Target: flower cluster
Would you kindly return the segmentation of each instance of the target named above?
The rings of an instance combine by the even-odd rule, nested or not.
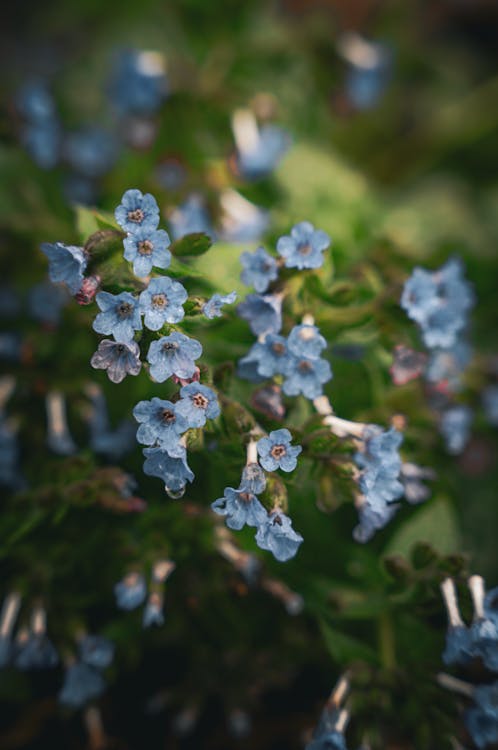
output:
[[[248,445],[247,454],[247,461],[238,490],[230,487],[225,488],[223,497],[216,500],[210,505],[213,511],[225,518],[227,527],[234,530],[240,530],[246,525],[257,528],[255,539],[261,549],[271,551],[277,560],[284,561],[293,558],[303,540],[302,536],[293,530],[291,519],[276,505],[268,512],[259,500],[258,495],[265,491],[266,478],[261,466],[268,471],[279,469],[288,472],[293,471],[297,464],[297,457],[301,452],[301,446],[291,446],[292,436],[288,430],[281,429],[272,432],[256,442],[252,440]]]
[[[152,569],[151,582],[148,597],[145,577],[140,573],[134,570],[128,574],[113,587],[117,605],[121,609],[129,611],[138,608],[147,600],[142,617],[142,624],[144,628],[154,625],[161,626],[164,622],[163,610],[164,600],[164,584],[175,569],[176,565],[173,561],[166,559],[156,561]]]

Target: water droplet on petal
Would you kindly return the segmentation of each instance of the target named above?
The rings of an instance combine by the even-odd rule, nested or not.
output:
[[[185,493],[186,489],[186,485],[182,486],[180,489],[176,489],[174,490],[165,485],[165,490],[168,496],[172,499],[179,499],[183,497]]]

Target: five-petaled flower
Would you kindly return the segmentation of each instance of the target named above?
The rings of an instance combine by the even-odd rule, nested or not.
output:
[[[206,386],[196,383],[192,383],[183,387],[180,391],[181,399],[177,404],[177,412],[187,420],[189,427],[195,428],[204,426],[207,419],[215,419],[220,413],[220,409],[216,394],[213,390]]]
[[[151,271],[154,266],[163,269],[168,268],[171,262],[171,254],[169,250],[170,240],[168,233],[164,230],[150,229],[141,227],[130,234],[123,240],[124,250],[124,258],[133,263],[133,271],[135,275],[141,278],[147,276]]]
[[[284,236],[280,237],[277,243],[277,251],[284,259],[285,264],[287,268],[310,269],[315,269],[321,267],[324,261],[323,253],[329,246],[331,241],[329,236],[323,230],[316,230],[310,222],[304,221],[299,223],[292,228],[290,236]]]
[[[93,329],[98,333],[108,335],[112,335],[116,341],[123,342],[128,342],[132,340],[135,331],[143,329],[138,301],[133,295],[128,292],[123,292],[117,295],[114,295],[107,292],[99,292],[96,297],[96,301],[101,311],[96,317],[93,323]]]
[[[133,341],[125,342],[118,342],[107,339],[103,339],[100,343],[97,350],[93,355],[91,359],[91,365],[96,369],[105,369],[110,380],[115,383],[119,383],[125,378],[127,374],[138,375],[142,365],[139,357],[140,351],[137,343]]]
[[[293,471],[297,464],[297,456],[302,452],[302,446],[291,446],[292,436],[288,429],[283,428],[270,432],[269,437],[264,437],[259,440],[257,444],[258,453],[262,467],[268,471],[274,471],[278,468],[286,472]]]
[[[182,378],[189,378],[196,372],[195,360],[202,355],[202,345],[196,340],[174,330],[171,334],[152,342],[148,351],[147,358],[150,365],[150,375],[158,382],[163,382],[172,375]]]
[[[133,408],[133,415],[140,424],[137,433],[137,442],[151,446],[156,443],[173,457],[181,457],[185,452],[184,446],[180,443],[179,438],[188,428],[187,420],[177,413],[176,405],[169,401],[155,397],[148,401],[141,401]]]
[[[184,315],[183,303],[187,300],[188,294],[182,284],[167,277],[153,278],[146,289],[139,295],[139,308],[144,317],[144,324],[149,330],[157,331],[166,323],[176,323],[183,319]]]
[[[117,222],[123,230],[132,235],[136,234],[141,230],[148,232],[156,231],[159,221],[159,208],[155,199],[151,194],[147,194],[143,195],[141,191],[137,189],[129,189],[124,193],[121,203],[115,210],[115,217]]]

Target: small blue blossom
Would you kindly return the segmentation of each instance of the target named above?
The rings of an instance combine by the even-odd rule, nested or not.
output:
[[[150,367],[150,373],[156,382],[163,382],[172,375],[182,378],[191,378],[196,370],[195,360],[202,355],[202,346],[198,341],[176,331],[169,335],[151,343],[147,356]]]
[[[117,222],[122,229],[132,235],[141,230],[148,232],[152,232],[157,229],[159,221],[159,208],[155,198],[150,194],[143,194],[139,189],[129,189],[124,193],[121,203],[115,210],[115,217]]]
[[[265,378],[272,377],[277,374],[282,374],[286,372],[291,360],[289,353],[286,339],[280,335],[276,334],[267,334],[263,341],[259,341],[254,344],[250,352],[252,358],[257,361],[257,373]]]
[[[220,409],[216,393],[208,387],[197,383],[191,383],[182,387],[180,391],[181,400],[176,405],[177,413],[182,416],[187,420],[189,427],[196,428],[204,426],[207,419],[215,419],[220,413]]]
[[[91,402],[91,407],[86,416],[90,431],[90,445],[95,452],[116,460],[132,449],[135,441],[135,431],[133,423],[127,419],[122,420],[116,429],[112,431],[109,420],[106,400],[102,391],[96,384],[92,383],[85,386],[86,393]]]
[[[28,306],[30,314],[36,319],[45,324],[54,326],[59,323],[62,309],[67,303],[69,298],[67,291],[62,287],[47,281],[39,283],[30,289],[28,297]]]
[[[98,349],[93,355],[90,361],[92,367],[96,369],[105,369],[110,380],[115,383],[119,383],[125,378],[127,374],[136,375],[140,372],[142,364],[139,358],[140,352],[138,345],[135,341],[123,342],[118,342],[106,339],[99,343]]]
[[[76,173],[69,173],[63,176],[62,186],[64,197],[69,204],[80,204],[86,206],[93,206],[97,204],[98,200],[99,191],[95,180]]]
[[[86,635],[79,641],[79,653],[81,661],[90,666],[97,669],[105,669],[111,664],[114,657],[114,644],[108,639],[102,636],[96,635]]]
[[[498,587],[491,589],[486,593],[484,601],[484,610],[486,617],[494,620],[498,627]]]
[[[267,124],[259,128],[257,141],[250,147],[243,148],[239,147],[237,153],[237,166],[241,176],[249,180],[256,180],[266,176],[274,170],[290,146],[290,138],[287,132],[276,125]]]
[[[68,134],[65,139],[63,150],[64,158],[75,172],[92,179],[100,178],[113,167],[117,157],[117,142],[111,133],[99,127],[91,126]]]
[[[214,501],[211,505],[212,510],[217,514],[225,517],[227,527],[234,530],[240,530],[246,525],[256,527],[266,523],[268,513],[254,494],[240,489],[238,490],[228,487],[224,489],[224,496]]]
[[[458,455],[463,451],[468,441],[473,417],[473,413],[470,408],[462,405],[457,405],[449,408],[442,414],[440,424],[440,430],[445,441],[447,452],[453,455]]]
[[[489,385],[484,390],[482,394],[482,402],[486,417],[490,424],[494,426],[498,426],[498,385]]]
[[[329,733],[324,734],[317,738],[315,738],[306,746],[305,750],[347,750],[344,735],[341,733],[334,730]]]
[[[270,222],[269,212],[250,202],[234,191],[228,190],[222,196],[221,201],[224,212],[221,217],[221,237],[225,242],[241,243],[258,242],[268,229]]]
[[[288,349],[295,357],[303,357],[314,360],[319,359],[322,351],[327,347],[327,343],[324,337],[319,333],[319,329],[315,325],[302,324],[294,327],[291,331],[288,337]]]
[[[6,331],[4,332],[0,332],[0,359],[4,359],[8,361],[19,362],[21,359],[23,347],[23,340],[19,334],[11,331]]]
[[[146,475],[157,477],[163,480],[167,490],[173,493],[182,492],[185,488],[187,481],[192,483],[194,476],[187,463],[185,450],[181,456],[172,457],[163,448],[157,447],[143,449],[143,454],[146,458],[143,466],[143,470]]]
[[[293,471],[297,464],[297,456],[302,452],[302,446],[291,446],[292,435],[287,429],[283,428],[270,432],[269,436],[261,438],[257,444],[257,449],[262,467],[267,471],[274,471],[278,468],[286,472]]]
[[[255,343],[246,355],[237,362],[237,376],[250,382],[257,383],[263,382],[266,378],[259,373],[259,368],[261,360],[261,355],[258,348],[259,342]]]
[[[213,319],[217,317],[221,317],[222,313],[221,309],[224,305],[231,304],[237,299],[237,291],[233,291],[227,295],[223,295],[216,293],[203,305],[202,310],[203,314],[209,319]]]
[[[276,260],[262,247],[258,247],[254,253],[244,252],[241,254],[240,259],[243,269],[240,276],[242,282],[247,286],[253,286],[257,293],[264,293],[271,282],[277,279],[278,275],[278,268]]]
[[[469,629],[462,624],[457,626],[449,626],[447,631],[446,638],[445,648],[442,655],[442,659],[446,665],[465,665],[473,658],[473,648]]]
[[[240,485],[238,489],[241,491],[258,495],[262,493],[266,486],[266,477],[263,470],[258,463],[251,463],[246,464],[243,470]]]
[[[15,101],[16,107],[19,113],[27,120],[33,123],[49,121],[56,116],[56,111],[54,99],[45,82],[38,80],[32,80],[25,83],[16,94]]]
[[[58,697],[60,703],[72,708],[82,708],[89,702],[99,697],[105,691],[105,682],[101,674],[90,666],[84,663],[79,662],[75,662],[68,667],[65,673],[63,685]]]
[[[49,278],[53,283],[65,283],[72,295],[75,295],[79,290],[83,281],[83,275],[86,269],[87,263],[87,258],[82,248],[74,246],[68,246],[59,242],[54,243],[42,243],[41,249],[48,259],[49,263]]]
[[[276,559],[283,562],[289,560],[295,556],[300,545],[303,541],[303,537],[292,529],[292,523],[290,518],[277,510],[275,510],[267,515],[264,522],[258,528],[255,539],[257,544],[261,549],[271,551]]]
[[[167,277],[153,278],[146,289],[139,295],[139,305],[140,313],[144,315],[144,324],[149,330],[157,331],[166,323],[176,323],[183,319],[184,315],[183,303],[187,300],[188,294],[182,284]]]
[[[145,629],[153,625],[160,626],[164,624],[163,604],[162,597],[156,593],[152,593],[149,598],[143,612],[142,624]]]
[[[168,268],[171,262],[171,253],[168,249],[170,245],[170,239],[168,233],[164,230],[150,229],[146,227],[141,227],[130,234],[123,240],[124,250],[124,258],[133,263],[133,271],[136,276],[142,278],[150,274],[153,267],[165,269]]]
[[[21,133],[21,141],[24,147],[35,163],[42,169],[48,170],[54,168],[59,163],[61,147],[61,130],[58,120],[54,119],[41,122],[26,123],[22,126]]]
[[[393,503],[387,504],[382,504],[378,503],[374,506],[367,503],[358,509],[358,515],[359,523],[353,531],[353,537],[356,542],[361,543],[365,543],[371,539],[377,530],[384,528],[393,517],[399,508],[398,504]]]
[[[476,746],[481,749],[495,744],[498,740],[498,712],[496,704],[496,696],[494,697],[495,704],[484,710],[479,704],[471,708],[465,712],[464,717],[465,724]],[[486,686],[480,686],[474,691],[481,690]],[[489,687],[496,688],[493,685]]]
[[[312,360],[305,357],[295,357],[293,356],[289,358],[282,387],[284,393],[289,396],[295,396],[301,394],[312,401],[323,393],[323,384],[329,381],[332,377],[332,371],[329,362],[323,359],[318,359]]]
[[[383,94],[391,77],[393,57],[392,50],[384,44],[369,41],[360,38],[360,43],[367,49],[363,59],[353,59],[353,55],[343,54],[349,64],[345,84],[347,96],[355,108],[362,111],[373,109]]]
[[[45,633],[29,633],[26,639],[18,643],[18,649],[14,661],[16,668],[23,670],[34,670],[52,668],[58,664],[59,658],[56,649]]]
[[[290,236],[284,236],[280,237],[277,243],[277,252],[284,258],[285,266],[289,268],[308,269],[315,269],[321,267],[324,261],[323,253],[330,245],[331,239],[323,230],[316,230],[310,222],[304,221],[296,225],[292,228]]]
[[[114,295],[107,292],[99,292],[96,296],[96,301],[101,311],[96,317],[93,323],[93,329],[98,333],[107,335],[111,333],[116,341],[124,343],[131,341],[135,331],[143,329],[138,301],[133,295],[128,292],[121,292],[120,294]]]
[[[425,372],[425,376],[428,381],[432,383],[440,383],[444,381],[452,391],[457,391],[460,387],[460,377],[469,363],[472,355],[472,350],[466,341],[459,339],[450,349],[433,349]]]
[[[151,446],[157,442],[161,448],[165,450],[173,457],[182,457],[186,449],[179,443],[179,436],[188,429],[187,419],[177,413],[176,405],[169,401],[155,397],[148,401],[141,401],[134,407],[133,412],[135,418],[140,424],[137,433],[137,442]]]
[[[257,336],[262,336],[272,333],[278,333],[282,326],[282,300],[280,296],[274,295],[265,295],[249,294],[243,302],[239,304],[237,309],[239,316],[247,321],[253,333]]]
[[[150,116],[156,112],[168,95],[169,91],[168,81],[166,76],[163,56],[157,52],[130,49],[121,51],[114,63],[113,70],[109,86],[109,94],[113,105],[121,115],[130,116]]]
[[[206,207],[203,198],[195,194],[191,194],[182,205],[174,210],[169,218],[169,222],[173,239],[176,240],[180,239],[186,235],[196,233],[203,233],[214,239],[214,233]]]
[[[126,610],[131,610],[137,608],[144,602],[146,595],[146,584],[144,576],[136,572],[131,572],[114,586],[114,592],[116,599],[117,606],[121,609]]]

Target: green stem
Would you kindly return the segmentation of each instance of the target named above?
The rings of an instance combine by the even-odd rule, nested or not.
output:
[[[389,612],[384,612],[379,617],[377,622],[378,628],[378,640],[381,659],[383,667],[389,670],[393,670],[396,666],[395,645],[395,639],[392,619]]]

